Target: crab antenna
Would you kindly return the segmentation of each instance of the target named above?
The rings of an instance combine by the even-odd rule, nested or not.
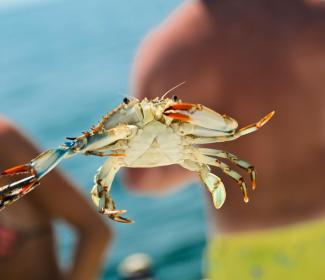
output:
[[[169,93],[177,88],[182,85],[186,83],[186,81],[184,81],[180,83],[175,86],[167,91],[161,98],[162,99]]]

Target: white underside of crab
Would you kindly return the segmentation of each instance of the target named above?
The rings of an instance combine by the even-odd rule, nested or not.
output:
[[[126,156],[121,158],[124,166],[129,167],[153,167],[173,164],[181,162],[184,156],[184,148],[181,136],[175,133],[172,128],[165,125],[155,120],[154,120],[138,131],[137,135],[128,141],[128,148],[125,150]]]

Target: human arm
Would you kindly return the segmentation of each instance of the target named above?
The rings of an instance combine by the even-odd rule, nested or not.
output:
[[[47,215],[49,220],[58,219],[63,219],[76,230],[78,243],[76,247],[71,269],[66,274],[66,279],[95,279],[97,275],[100,264],[108,242],[112,240],[112,234],[100,217],[77,190],[74,184],[65,177],[61,172],[54,170],[43,179],[40,186],[28,195],[32,200],[45,215]],[[11,123],[1,117],[0,122],[0,145],[2,161],[9,166],[21,163],[28,162],[39,153],[34,144]]]

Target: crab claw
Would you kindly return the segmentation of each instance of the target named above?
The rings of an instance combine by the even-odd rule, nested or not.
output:
[[[33,189],[38,185],[39,185],[39,181],[37,179],[34,175],[31,176],[23,179],[12,183],[2,187],[0,187],[0,209],[1,209],[17,200],[21,197],[26,194]]]
[[[109,218],[117,222],[125,223],[130,224],[134,223],[135,222],[131,220],[121,216],[117,215],[108,215]]]
[[[168,107],[165,111],[165,112],[171,110],[189,110],[195,107],[195,105],[194,104],[186,103],[175,103],[177,104],[173,104]]]
[[[250,133],[255,131],[263,126],[272,118],[275,113],[275,111],[272,111],[261,119],[256,123],[248,125],[244,127],[239,130],[239,135],[242,136]]]
[[[177,103],[169,106],[164,112],[164,116],[165,115],[174,119],[186,122],[190,122],[195,125],[205,128],[226,132],[235,130],[238,126],[238,124],[235,120],[228,116],[220,114],[202,105],[198,104],[181,103]]]
[[[30,165],[26,164],[24,165],[20,165],[4,170],[0,175],[1,176],[9,175],[20,174],[28,172],[32,171],[31,170],[31,169]]]
[[[19,197],[24,194],[28,192],[35,184],[37,180],[37,177],[36,177],[30,164],[23,164],[25,165],[20,165],[4,170],[0,175],[1,176],[16,175],[25,173],[29,173],[32,175],[31,176],[18,181],[16,181],[5,186],[0,187],[0,200],[8,200],[6,197],[11,196],[10,202],[16,200],[17,195]]]
[[[111,219],[118,222],[125,223],[135,223],[131,220],[126,218],[119,215],[124,213],[128,211],[126,210],[113,210],[103,209],[99,212],[102,214],[106,215]]]
[[[49,172],[63,159],[66,154],[70,152],[70,149],[68,148],[51,149],[44,152],[26,164],[14,166],[3,171],[0,176],[15,175],[29,172],[30,176],[14,182],[4,186],[0,187],[0,209],[1,209],[17,200],[32,190],[39,185],[39,180],[43,177]]]
[[[275,113],[275,111],[273,111],[271,112],[265,116],[260,120],[259,119],[259,123],[258,121],[256,125],[257,127],[258,128],[259,128],[263,126],[272,118]]]
[[[189,116],[188,111],[192,109],[195,105],[194,104],[186,103],[176,103],[169,106],[169,107],[165,109],[163,114],[166,116],[170,117],[170,118],[184,122],[189,122],[192,120],[190,114]]]

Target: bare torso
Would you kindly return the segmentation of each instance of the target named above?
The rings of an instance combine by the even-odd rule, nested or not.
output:
[[[325,165],[324,148],[325,141],[324,118],[325,96],[323,91],[325,86],[323,75],[325,74],[325,12],[321,18],[319,13],[314,13],[298,8],[293,7],[282,14],[276,13],[286,11],[285,7],[279,7],[273,10],[261,9],[257,15],[253,14],[248,20],[245,15],[239,26],[229,14],[228,19],[230,24],[225,23],[222,34],[217,40],[221,51],[215,61],[221,77],[219,86],[223,97],[221,107],[228,113],[234,115],[244,125],[270,109],[276,110],[276,116],[270,125],[258,134],[244,138],[237,142],[224,145],[225,148],[254,163],[259,173],[258,180],[258,190],[254,193],[252,203],[246,206],[241,205],[239,198],[230,186],[231,182],[227,184],[232,191],[224,211],[217,212],[220,223],[227,219],[227,229],[263,228],[318,216],[324,213],[323,199],[325,186],[322,177],[322,170]],[[277,20],[273,19],[277,15]],[[229,221],[234,221],[232,225]]]
[[[250,123],[272,110],[276,110],[276,115],[267,127],[255,134],[244,137],[236,141],[214,146],[232,153],[254,164],[257,169],[257,189],[251,196],[251,203],[244,205],[235,183],[221,175],[226,185],[228,198],[223,208],[219,211],[213,210],[217,217],[219,228],[225,231],[236,231],[263,228],[295,222],[324,215],[325,207],[324,203],[325,187],[322,173],[325,165],[324,149],[325,139],[325,94],[325,10],[320,8],[311,8],[298,1],[243,1],[220,1],[216,4],[211,1],[200,1],[185,5],[150,37],[140,53],[139,62],[142,54],[146,53],[148,63],[135,69],[134,89],[138,96],[156,96],[163,90],[185,80],[187,84],[177,90],[177,94],[184,100],[208,105],[220,113],[225,113],[237,119],[240,127]],[[150,50],[150,43],[159,45],[158,50]],[[131,180],[136,180],[140,175],[131,174]]]
[[[0,214],[0,226],[2,233],[2,239],[0,243],[2,252],[0,259],[1,278],[6,279],[25,279],[27,276],[31,279],[62,279],[62,275],[59,271],[57,264],[57,260],[54,248],[54,238],[52,228],[47,216],[42,213],[42,208],[39,208],[35,202],[34,194],[30,193],[26,198],[19,201],[4,210]]]

